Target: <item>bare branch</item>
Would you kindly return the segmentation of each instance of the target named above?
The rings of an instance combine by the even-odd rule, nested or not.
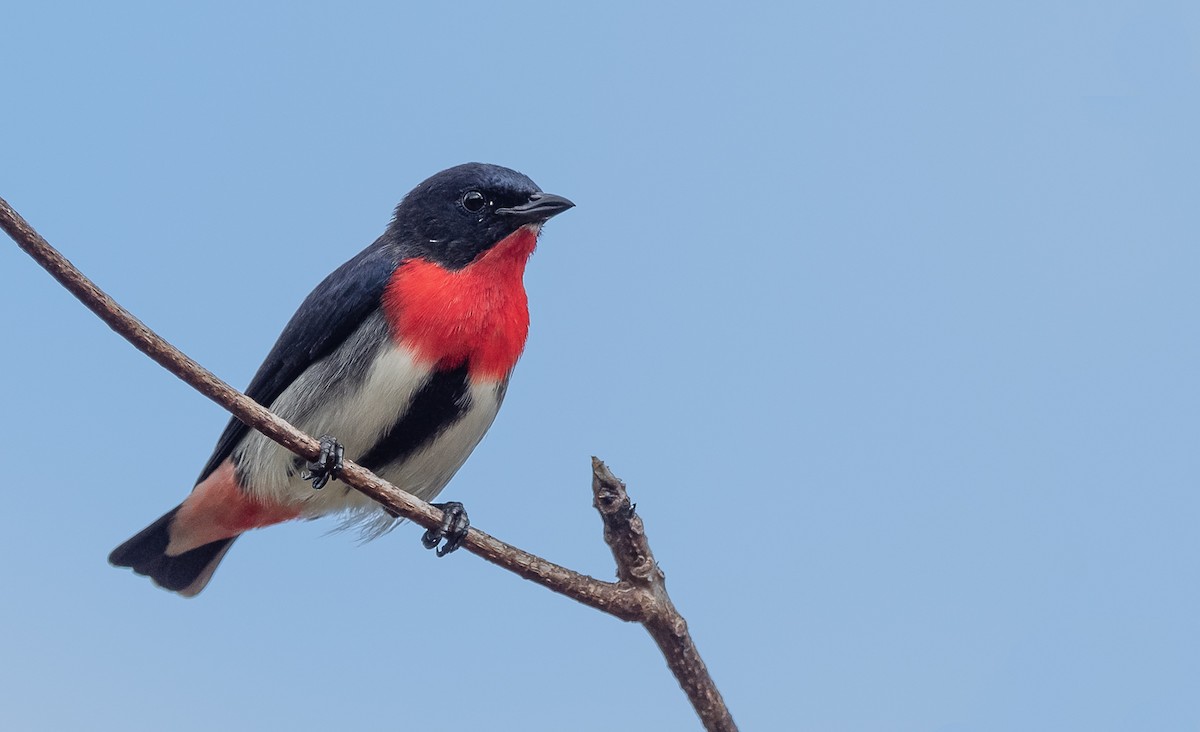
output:
[[[605,522],[605,537],[618,564],[618,583],[602,581],[553,563],[471,528],[461,547],[536,584],[624,620],[642,623],[652,635],[708,731],[728,731],[737,729],[687,631],[686,623],[676,610],[666,592],[664,578],[649,549],[641,521],[627,498],[624,485],[598,460],[593,458],[595,505]],[[315,460],[320,452],[318,441],[305,434],[209,372],[151,330],[102,291],[38,234],[4,199],[0,198],[0,225],[18,245],[111,328],[159,364],[233,414],[238,419],[305,459]],[[441,525],[441,511],[386,482],[364,468],[347,460],[338,478],[384,506],[390,512],[429,529]]]
[[[628,497],[625,484],[616,477],[600,459],[593,457],[593,485],[594,503],[604,523],[604,539],[611,549],[617,566],[618,586],[637,588],[643,595],[629,594],[630,602],[644,603],[645,616],[641,621],[660,648],[677,679],[707,729],[729,731],[736,730],[736,726],[688,631],[687,623],[674,606],[666,590],[665,577],[651,552],[642,521]]]

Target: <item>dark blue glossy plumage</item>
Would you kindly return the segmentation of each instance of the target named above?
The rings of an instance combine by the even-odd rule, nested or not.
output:
[[[380,298],[396,265],[396,252],[382,238],[327,276],[307,297],[287,325],[245,391],[247,396],[268,407],[296,378],[313,364],[333,352],[380,305]],[[196,482],[202,482],[228,457],[250,428],[233,417],[222,433],[213,452]]]

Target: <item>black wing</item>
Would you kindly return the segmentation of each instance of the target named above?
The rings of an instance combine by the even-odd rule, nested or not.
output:
[[[245,391],[247,396],[267,407],[306,369],[335,350],[379,304],[384,290],[396,265],[396,255],[382,238],[335,270],[310,293],[289,322]],[[209,476],[233,451],[249,428],[234,417],[226,427],[198,479],[197,484]]]

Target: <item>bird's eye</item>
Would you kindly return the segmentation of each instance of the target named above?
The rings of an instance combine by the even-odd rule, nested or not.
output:
[[[479,212],[485,205],[486,201],[484,195],[477,191],[468,191],[463,197],[462,204],[465,209],[470,212]]]

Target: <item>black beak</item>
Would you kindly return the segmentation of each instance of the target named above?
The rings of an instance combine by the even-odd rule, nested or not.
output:
[[[574,203],[566,198],[551,194],[537,193],[530,196],[528,202],[518,206],[496,209],[496,213],[512,217],[524,223],[544,222],[555,215],[574,207]]]

